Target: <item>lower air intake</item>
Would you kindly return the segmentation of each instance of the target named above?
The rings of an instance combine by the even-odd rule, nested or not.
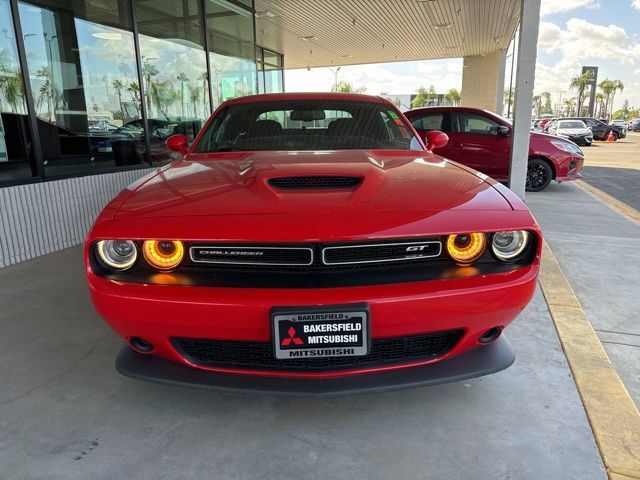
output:
[[[440,357],[449,352],[462,336],[463,330],[451,330],[411,336],[373,339],[369,353],[365,356],[353,357],[308,358],[280,360],[275,358],[272,343],[225,341],[202,339],[176,338],[172,339],[173,344],[186,359],[198,365],[214,367],[254,370],[287,371],[336,371],[354,369],[362,369],[428,360]]]

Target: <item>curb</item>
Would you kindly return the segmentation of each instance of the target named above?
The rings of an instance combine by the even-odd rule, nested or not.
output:
[[[544,242],[541,270],[539,280],[548,307],[589,421],[610,480],[640,479],[640,413],[609,359],[593,328],[548,244]]]
[[[595,187],[582,180],[575,181],[577,185],[599,201],[634,223],[638,226],[640,226],[640,212],[623,202]]]

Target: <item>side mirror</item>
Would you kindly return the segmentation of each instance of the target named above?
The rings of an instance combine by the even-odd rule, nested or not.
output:
[[[170,150],[178,152],[182,154],[182,155],[186,155],[189,151],[188,144],[188,137],[184,134],[174,134],[167,139],[165,143]]]
[[[507,137],[511,136],[511,128],[507,126],[498,126],[496,130],[496,132],[498,135]]]
[[[432,151],[435,149],[441,148],[447,145],[449,138],[446,134],[437,130],[433,130],[426,133],[425,139],[427,146],[427,150]]]

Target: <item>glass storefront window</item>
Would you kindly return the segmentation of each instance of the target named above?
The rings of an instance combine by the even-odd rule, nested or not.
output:
[[[19,62],[10,6],[8,0],[0,0],[0,182],[16,180],[27,178],[37,175],[37,170],[33,162],[33,156],[28,153],[27,146],[30,142],[29,126],[25,101],[25,93],[23,80]]]
[[[228,99],[260,92],[282,91],[282,56],[256,47],[254,37],[254,0],[76,0],[69,2],[54,0],[0,0],[0,184],[42,175],[52,178],[113,170],[119,167],[145,167],[153,163],[171,161],[177,154],[168,150],[164,142],[173,133],[185,133],[192,140],[211,113],[211,108]],[[15,21],[19,21],[22,38],[16,38],[12,13],[17,11]],[[35,128],[40,144],[33,145],[31,126]],[[40,156],[43,164],[35,163]]]
[[[191,142],[210,114],[209,89],[202,23],[199,8],[199,0],[152,0],[136,4],[136,14],[139,34],[145,102],[147,109],[152,161],[169,162],[174,156],[166,147],[165,140],[174,133],[186,133]]]
[[[253,12],[242,8],[229,0],[210,0],[206,2],[206,9],[208,44],[210,51],[211,79],[211,88],[214,107],[229,99],[237,97],[256,93],[257,81],[257,72],[255,58],[254,26]]]
[[[258,89],[259,93],[280,93],[284,91],[283,56],[274,52],[258,47],[256,51],[257,64],[258,68]]]
[[[126,0],[80,0],[73,2],[60,2],[53,0],[19,2],[19,10],[31,86],[33,94],[45,170],[45,175],[52,176],[103,170],[116,167],[144,164],[146,155],[142,132],[131,133],[126,126],[141,119],[139,88],[137,80],[130,6]]]

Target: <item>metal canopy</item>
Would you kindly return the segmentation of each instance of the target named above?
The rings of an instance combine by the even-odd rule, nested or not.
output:
[[[286,68],[304,68],[460,57],[485,54],[507,49],[520,15],[520,0],[255,0],[257,45],[285,54]]]

